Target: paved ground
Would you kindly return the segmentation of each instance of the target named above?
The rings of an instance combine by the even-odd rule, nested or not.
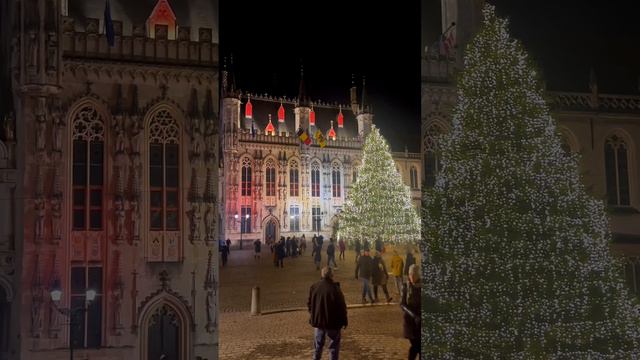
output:
[[[220,315],[219,359],[223,360],[277,359],[290,360],[307,360],[312,357],[313,345],[313,330],[308,323],[308,314],[304,311],[298,311],[257,316],[251,316],[246,312],[224,313]],[[348,309],[349,325],[342,333],[340,359],[358,359],[385,360],[406,359],[410,343],[402,337],[402,313],[398,305],[368,306],[362,308]],[[323,359],[329,359],[325,344]]]
[[[276,268],[273,264],[270,249],[263,247],[262,260],[253,260],[253,250],[232,249],[227,266],[220,270],[220,339],[220,359],[227,360],[258,359],[311,359],[313,347],[313,330],[308,323],[306,304],[310,285],[319,279],[320,274],[313,263],[310,251],[298,258],[284,258],[284,268]],[[405,359],[410,345],[402,336],[402,313],[396,301],[400,299],[391,278],[389,282],[389,291],[394,299],[391,305],[361,305],[361,283],[355,279],[355,257],[353,251],[347,250],[345,260],[337,260],[338,268],[335,272],[335,280],[341,284],[349,309],[349,327],[342,333],[341,359]],[[250,316],[251,288],[258,285],[261,290],[261,305],[263,316]],[[388,267],[391,256],[390,251],[383,257]],[[303,309],[297,311],[279,312],[284,309]],[[322,260],[326,264],[326,243]],[[380,300],[385,298],[380,292]],[[323,358],[329,358],[327,353]]]
[[[301,307],[306,306],[309,288],[312,283],[319,280],[320,274],[316,269],[309,248],[304,255],[294,258],[288,257],[284,259],[284,268],[276,268],[273,264],[272,255],[269,249],[263,246],[262,256],[260,260],[253,260],[253,250],[244,250],[232,249],[227,266],[220,269],[220,312],[250,311],[251,299],[251,289],[255,286],[260,287],[261,297],[261,307],[263,311]],[[355,255],[353,251],[347,249],[345,260],[336,259],[338,268],[335,272],[334,280],[340,282],[347,304],[361,304],[361,282],[355,279]],[[396,302],[399,298],[392,277],[390,277],[388,286],[389,292]],[[391,251],[387,251],[383,258],[387,266],[390,266]],[[326,243],[322,255],[323,265],[326,265]],[[384,299],[381,289],[378,297]],[[404,259],[404,250],[400,252]]]

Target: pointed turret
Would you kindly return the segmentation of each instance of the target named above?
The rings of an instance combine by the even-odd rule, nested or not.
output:
[[[337,120],[338,128],[343,128],[344,126],[344,116],[341,109],[341,105],[339,108],[339,112],[337,116]]]
[[[309,101],[308,97],[306,93],[306,89],[304,81],[304,71],[303,66],[301,66],[300,75],[300,81],[298,95],[296,103],[296,107],[309,107]]]
[[[275,128],[272,122],[271,114],[269,114],[269,121],[265,129],[265,134],[267,135],[271,134],[270,135],[274,136],[275,134]]]
[[[282,101],[281,103],[277,113],[278,121],[278,134],[282,134],[283,132],[287,132],[287,129],[285,121],[285,110],[283,106]]]
[[[309,126],[315,126],[316,122],[316,115],[312,104],[311,109],[309,115]]]
[[[371,130],[372,125],[373,121],[373,114],[370,107],[367,102],[366,97],[366,80],[363,76],[362,88],[362,92],[361,103],[357,113],[356,117],[358,124],[358,133],[361,138],[365,138]]]
[[[226,57],[223,61],[222,87],[222,97],[225,98],[229,97],[234,98],[239,98],[239,92],[237,91],[235,79],[235,72],[233,60],[233,55],[230,55],[230,62],[228,67]]]
[[[336,131],[334,130],[333,121],[330,121],[331,125],[329,130],[327,134],[327,138],[328,138],[334,141],[336,140]]]

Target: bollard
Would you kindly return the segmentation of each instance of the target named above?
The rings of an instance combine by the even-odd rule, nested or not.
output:
[[[256,286],[252,288],[251,313],[252,316],[260,315],[261,312],[260,307],[260,287]]]

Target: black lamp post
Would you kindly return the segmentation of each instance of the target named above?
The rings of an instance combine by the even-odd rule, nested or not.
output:
[[[52,288],[50,292],[51,298],[56,309],[62,314],[69,318],[69,351],[70,359],[73,360],[73,341],[72,334],[74,326],[79,324],[74,320],[79,313],[86,312],[91,303],[95,300],[96,295],[96,291],[91,289],[87,289],[85,295],[86,305],[82,306],[70,308],[61,308],[56,305],[62,299],[62,292],[59,281],[55,280]]]

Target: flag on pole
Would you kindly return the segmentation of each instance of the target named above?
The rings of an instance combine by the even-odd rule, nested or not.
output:
[[[311,143],[311,139],[307,131],[307,130],[300,128],[297,132],[296,134],[305,145],[310,145]]]
[[[105,33],[107,40],[108,45],[112,48],[115,44],[115,38],[114,27],[113,22],[111,17],[110,4],[109,0],[106,0],[105,8],[104,13],[104,19]]]
[[[321,131],[320,130],[316,130],[314,137],[318,142],[318,143],[322,149],[323,148],[326,146],[326,141]]]

